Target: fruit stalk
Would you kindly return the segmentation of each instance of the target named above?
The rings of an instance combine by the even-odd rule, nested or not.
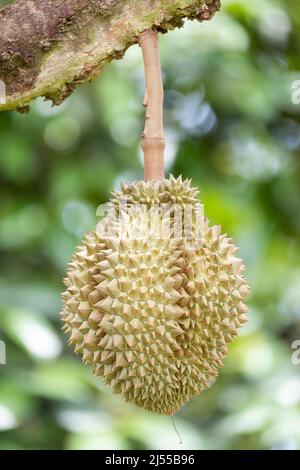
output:
[[[146,90],[143,104],[146,108],[145,117],[145,127],[142,136],[142,147],[144,155],[144,177],[145,181],[155,181],[164,179],[164,153],[165,145],[163,123],[163,99],[164,95],[158,43],[158,35],[157,31],[151,30],[147,30],[141,34],[139,41],[143,56],[145,73]]]

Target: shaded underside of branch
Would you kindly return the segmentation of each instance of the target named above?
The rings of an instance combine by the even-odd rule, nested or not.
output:
[[[210,19],[220,7],[220,0],[17,0],[15,3],[0,10],[0,78],[6,87],[6,102],[0,105],[0,110],[25,110],[32,99],[41,96],[52,100],[54,104],[60,104],[74,89],[76,85],[94,79],[106,65],[116,58],[121,58],[129,46],[138,42],[140,34],[147,29],[153,28],[163,32],[182,26],[184,17],[201,21]]]

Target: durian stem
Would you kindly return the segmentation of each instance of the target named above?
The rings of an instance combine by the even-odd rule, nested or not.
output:
[[[145,181],[154,180],[160,180],[164,178],[164,153],[165,145],[163,123],[163,99],[164,95],[158,43],[158,35],[157,31],[151,30],[147,30],[141,34],[139,41],[143,56],[145,72],[146,90],[143,104],[146,108],[145,119],[145,127],[142,136],[142,147],[144,155],[144,177]]]

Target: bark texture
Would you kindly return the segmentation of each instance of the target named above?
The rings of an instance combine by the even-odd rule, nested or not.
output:
[[[139,36],[145,30],[152,28],[162,32],[181,26],[185,17],[202,21],[210,19],[220,7],[220,0],[18,0],[14,3],[0,10],[0,79],[6,86],[6,102],[0,101],[0,110],[11,110],[16,109],[26,111],[31,100],[39,96],[52,100],[54,104],[60,104],[74,89],[77,84],[91,80],[96,77],[107,64],[116,58],[121,58],[129,46],[138,42]]]

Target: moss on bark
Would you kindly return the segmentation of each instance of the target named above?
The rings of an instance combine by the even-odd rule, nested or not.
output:
[[[105,66],[114,59],[122,57],[129,46],[137,42],[141,32],[152,27],[162,32],[182,26],[184,17],[196,18],[201,21],[210,19],[220,7],[220,0],[62,0],[18,0],[14,3],[0,10],[0,78],[6,85],[6,103],[0,104],[0,110],[15,109],[26,111],[31,100],[39,96],[52,100],[54,104],[59,104],[73,91],[77,84],[91,80],[97,76]]]

